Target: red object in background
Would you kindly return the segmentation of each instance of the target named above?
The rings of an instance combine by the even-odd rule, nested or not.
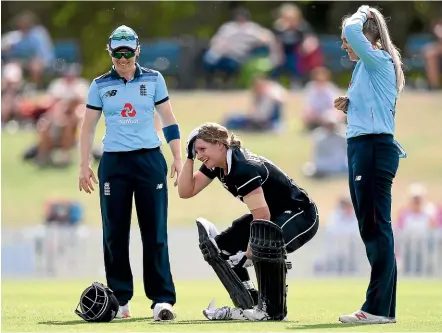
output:
[[[300,52],[298,53],[300,58],[299,57],[298,68],[299,72],[303,74],[310,72],[314,68],[323,66],[324,58],[323,60],[323,55],[322,51],[320,47],[317,47],[315,50],[310,53],[305,55]]]

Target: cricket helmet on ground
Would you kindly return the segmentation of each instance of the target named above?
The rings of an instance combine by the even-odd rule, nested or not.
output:
[[[97,282],[93,282],[92,285],[86,288],[81,295],[80,300],[74,312],[84,320],[90,322],[108,322],[114,319],[118,311],[119,307],[118,301],[113,293],[113,291],[101,283]]]

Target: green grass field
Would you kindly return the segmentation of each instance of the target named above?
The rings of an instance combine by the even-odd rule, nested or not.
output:
[[[44,202],[50,197],[64,197],[78,200],[83,203],[86,209],[85,222],[90,225],[100,225],[99,199],[97,192],[90,196],[78,191],[78,172],[77,163],[65,170],[40,170],[29,164],[23,164],[20,157],[22,153],[35,139],[35,134],[31,132],[12,135],[2,132],[2,224],[8,226],[17,226],[41,223]],[[397,111],[397,137],[409,154],[409,158],[401,161],[399,171],[393,187],[393,211],[407,201],[407,187],[413,181],[423,181],[428,185],[430,197],[439,200],[442,192],[442,163],[440,143],[442,139],[442,100],[439,94],[406,92],[398,102]],[[308,180],[301,175],[301,167],[310,157],[310,143],[307,135],[301,131],[301,125],[298,116],[302,108],[302,94],[291,95],[286,109],[287,131],[279,135],[240,135],[246,146],[272,160],[281,167],[306,189],[318,204],[322,223],[335,203],[335,198],[340,194],[348,191],[347,179],[339,179],[323,182]],[[196,216],[205,216],[223,227],[245,211],[245,206],[233,198],[216,182],[206,189],[204,194],[190,200],[183,200],[178,197],[177,192],[169,181],[170,202],[169,221],[171,225],[191,226]],[[171,98],[175,114],[180,123],[183,136],[183,148],[188,134],[193,128],[205,121],[214,121],[221,122],[226,112],[237,110],[246,109],[249,103],[249,97],[246,92],[212,94],[201,92],[194,92],[185,94],[171,92]],[[101,120],[95,142],[99,143],[104,132],[103,122]],[[164,150],[170,162],[169,148],[165,145]],[[213,205],[214,201],[228,204],[229,209],[225,209],[225,204]]]
[[[218,306],[232,304],[219,281],[180,282],[176,284],[177,293],[179,298],[175,308],[178,316],[175,322],[167,324],[153,322],[150,302],[145,298],[142,283],[137,283],[135,287],[135,295],[131,303],[133,318],[126,320],[115,320],[110,323],[100,324],[91,324],[85,322],[73,313],[82,292],[91,281],[2,281],[2,332],[137,332],[141,331],[176,332],[203,332],[239,331],[243,332],[308,331],[373,332],[438,331],[442,329],[441,305],[442,295],[442,285],[440,281],[425,280],[417,281],[409,280],[399,281],[398,291],[397,324],[360,326],[340,324],[337,320],[338,315],[354,311],[360,307],[366,286],[366,280],[325,280],[319,279],[310,281],[293,280],[289,282],[289,300],[288,305],[289,313],[287,322],[236,322],[230,321],[210,322],[205,319],[200,311],[215,297]]]

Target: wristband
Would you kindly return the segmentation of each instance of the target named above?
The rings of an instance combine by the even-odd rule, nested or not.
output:
[[[179,126],[176,124],[174,124],[163,128],[163,133],[165,138],[167,142],[168,143],[173,140],[176,139],[180,139],[180,133]]]

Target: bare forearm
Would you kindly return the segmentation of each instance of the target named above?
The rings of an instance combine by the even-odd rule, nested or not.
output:
[[[174,159],[182,159],[181,154],[181,144],[180,139],[174,139],[169,142],[169,146],[170,148]]]
[[[95,135],[95,127],[89,126],[84,126],[84,123],[81,129],[80,140],[80,165],[89,165],[89,159],[93,144]]]
[[[183,198],[188,198],[192,196],[194,190],[195,182],[193,175],[194,163],[194,161],[190,159],[186,159],[181,173],[178,180],[178,192],[180,197]]]
[[[91,114],[87,108],[85,113],[83,121],[80,132],[80,165],[84,166],[85,165],[89,165],[89,159],[93,144],[95,136],[96,127],[100,117],[100,114],[94,114],[92,110]]]

